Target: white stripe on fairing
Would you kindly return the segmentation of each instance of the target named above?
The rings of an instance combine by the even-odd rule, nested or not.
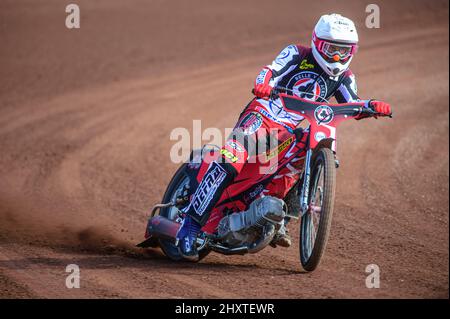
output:
[[[304,120],[304,117],[299,115],[295,113],[286,112],[283,108],[279,108],[274,105],[274,103],[272,103],[272,107],[271,109],[269,101],[262,99],[257,99],[257,100],[271,116],[284,123],[289,124],[296,126],[303,120]],[[275,101],[279,106],[282,103],[280,99],[275,100]],[[276,112],[273,110],[276,109]]]
[[[291,164],[287,164],[286,168],[290,169],[288,170],[290,171],[285,174],[277,175],[272,179],[279,179],[285,176],[287,177],[291,177],[291,178],[295,176],[295,175],[300,173],[301,171],[294,168]]]
[[[305,159],[306,156],[302,156],[304,157],[297,158],[297,157],[291,160],[291,162],[296,162],[300,160]]]
[[[323,126],[329,129],[330,131],[330,136],[328,137],[335,139],[336,137],[336,128],[332,126],[322,124],[322,126]]]
[[[329,129],[330,131],[330,136],[328,136],[334,140],[332,144],[332,150],[335,151],[336,151],[336,128],[332,126],[322,124],[322,126],[323,126]]]
[[[288,165],[285,167],[289,168],[289,169],[291,172],[287,174],[287,176],[292,177],[297,174],[301,172],[302,171],[298,170],[290,164],[286,164]]]

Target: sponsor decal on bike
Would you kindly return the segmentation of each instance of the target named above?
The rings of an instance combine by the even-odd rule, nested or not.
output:
[[[292,151],[295,149],[296,143],[294,143],[294,145],[293,143],[287,152],[286,151],[285,158],[288,158],[295,154],[296,153]]]
[[[242,130],[243,134],[247,135],[251,135],[255,133],[261,126],[263,122],[262,115],[256,112],[251,112],[242,119],[238,126],[238,128]]]
[[[274,116],[273,116],[267,111],[263,108],[262,107],[258,107],[258,111],[264,116],[273,121],[281,125],[287,129],[288,131],[292,133],[293,131],[291,127],[280,120]]]
[[[188,168],[193,170],[197,170],[201,165],[202,158],[201,154],[195,154],[191,161],[188,164]]]
[[[211,165],[206,174],[203,178],[195,193],[193,197],[192,205],[197,215],[202,216],[212,199],[215,193],[225,179],[227,175],[226,171],[218,164],[216,162],[212,162]]]
[[[258,195],[263,191],[264,187],[262,184],[259,184],[253,191],[249,193],[250,198],[252,199],[256,197]]]
[[[334,113],[332,109],[329,106],[325,105],[321,105],[316,108],[314,112],[314,115],[317,122],[317,124],[327,124],[331,122],[334,118]]]
[[[228,150],[224,149],[221,149],[220,152],[220,154],[224,156],[225,158],[229,159],[232,163],[236,163],[239,159],[238,157],[233,154],[233,153]]]
[[[266,162],[281,153],[288,148],[289,144],[290,146],[294,140],[294,137],[290,137],[290,138],[286,140],[282,143],[278,145],[278,147],[272,150],[269,150],[265,155],[265,159],[264,159]]]
[[[287,88],[291,89],[294,95],[300,97],[310,100],[325,99],[327,95],[327,88],[325,80],[315,72],[308,71],[304,71],[295,75],[287,84]],[[312,90],[309,87],[308,95],[304,93],[309,86],[313,85]]]
[[[230,147],[238,152],[240,152],[240,153],[245,151],[244,147],[239,143],[235,141],[229,141],[225,144],[229,146],[230,146]]]
[[[314,64],[309,63],[308,64],[307,59],[303,59],[300,64],[299,68],[303,70],[312,69],[315,67]]]
[[[258,184],[256,187],[252,188],[247,192],[249,193],[244,194],[243,199],[246,204],[248,204],[255,198],[260,194],[262,193],[264,189],[264,185],[262,184]]]
[[[323,139],[327,137],[325,133],[320,131],[319,131],[315,133],[314,137],[317,142],[319,142]]]

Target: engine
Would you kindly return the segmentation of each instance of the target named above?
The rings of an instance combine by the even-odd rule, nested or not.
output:
[[[243,212],[233,213],[225,217],[219,222],[218,229],[218,235],[222,243],[232,247],[255,244],[256,242],[265,240],[270,242],[271,238],[266,238],[274,235],[276,230],[280,228],[286,215],[285,210],[286,206],[283,200],[270,196],[266,196],[253,201],[248,210]]]

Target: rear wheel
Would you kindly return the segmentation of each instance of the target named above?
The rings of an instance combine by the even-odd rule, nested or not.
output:
[[[306,271],[313,271],[319,264],[325,249],[329,234],[331,223],[334,205],[336,174],[335,158],[333,152],[327,148],[322,148],[317,151],[312,160],[309,195],[309,210],[301,217],[300,234],[300,260],[303,267]]]
[[[189,177],[184,173],[186,164],[183,164],[176,172],[168,186],[166,191],[163,197],[162,202],[163,203],[175,202],[177,198],[181,196],[183,192],[185,186],[189,184]],[[183,256],[179,253],[178,248],[174,243],[168,240],[159,239],[159,243],[161,248],[166,256],[175,261],[183,260]],[[180,223],[182,220],[179,215],[179,210],[175,207],[168,207],[160,210],[160,215],[169,219],[174,220]],[[199,251],[199,261],[205,257],[209,254],[210,250],[204,248]]]

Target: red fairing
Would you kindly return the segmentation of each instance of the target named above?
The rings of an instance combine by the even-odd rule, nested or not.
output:
[[[277,144],[254,154],[250,153],[237,139],[230,138],[220,152],[216,151],[215,159],[224,159],[228,166],[230,164],[235,168],[237,173],[232,183],[226,187],[212,210],[208,220],[201,230],[207,233],[215,233],[219,222],[225,214],[244,211],[256,198],[268,195],[283,199],[289,191],[297,182],[304,165],[306,150],[315,148],[321,139],[330,138],[334,140],[332,147],[335,151],[336,145],[336,128],[343,121],[352,119],[358,116],[358,110],[365,107],[365,102],[335,104],[315,102],[285,94],[278,94],[286,111],[300,114],[307,119],[310,125],[309,131],[302,130],[300,135],[288,127],[283,122],[273,118],[268,112],[262,112],[260,100],[253,100],[241,116],[236,127],[242,129],[242,133],[248,137],[246,145],[256,141],[256,137],[262,137],[258,134],[275,129]],[[200,182],[210,164],[203,163],[196,179]],[[214,156],[205,160],[207,161],[213,160]],[[239,162],[248,156],[244,163]],[[238,155],[241,151],[243,157]]]
[[[280,123],[275,122],[257,111],[262,105],[255,99],[241,116],[236,127],[245,128],[245,132],[251,132],[257,128],[259,138],[263,132],[275,129],[278,133],[277,137],[279,144],[267,148],[265,152],[248,156],[243,144],[234,144],[239,142],[234,139],[228,139],[222,149],[239,156],[234,163],[227,158],[227,163],[232,164],[238,173],[232,184],[225,189],[202,230],[207,233],[214,233],[217,229],[218,224],[226,211],[244,211],[253,200],[259,197],[268,195],[283,198],[299,179],[299,174],[303,166],[308,136],[306,131],[299,141],[295,134]],[[197,180],[201,180],[207,169],[205,164],[200,170]],[[241,156],[247,156],[244,162],[240,163]],[[260,115],[255,119],[251,118],[256,112]],[[252,133],[248,138],[253,138]]]
[[[300,114],[306,118],[310,125],[310,131],[311,137],[309,146],[312,150],[316,147],[320,139],[327,138],[337,139],[337,127],[342,121],[355,118],[358,118],[358,115],[350,115],[340,112],[339,109],[350,108],[362,108],[365,106],[365,102],[344,103],[334,104],[330,103],[326,104],[295,97],[284,94],[280,94],[280,95],[284,108],[291,112]],[[288,105],[289,100],[295,100],[303,106],[301,110]],[[333,143],[333,151],[336,151],[336,143]]]

